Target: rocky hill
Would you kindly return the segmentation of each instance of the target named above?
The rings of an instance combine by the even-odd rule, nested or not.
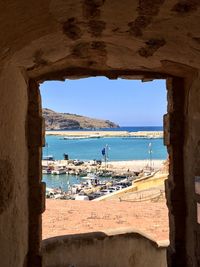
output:
[[[44,108],[46,109],[43,109],[43,116],[45,119],[45,124],[46,130],[54,130],[81,129],[102,128],[116,128],[120,126],[108,120],[103,120],[95,119],[87,117],[74,114],[66,113],[59,113],[49,109]]]

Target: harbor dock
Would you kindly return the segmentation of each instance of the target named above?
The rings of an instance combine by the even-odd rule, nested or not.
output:
[[[60,175],[67,174],[79,176],[78,183],[69,185],[67,191],[65,191],[61,188],[53,189],[49,188],[47,195],[48,198],[65,199],[91,200],[96,199],[105,195],[108,195],[126,188],[132,186],[134,180],[139,179],[146,177],[146,179],[162,169],[164,161],[156,160],[153,169],[148,165],[148,161],[140,160],[112,162],[106,165],[98,163],[94,161],[86,161],[68,160],[50,161],[42,160],[43,174]]]

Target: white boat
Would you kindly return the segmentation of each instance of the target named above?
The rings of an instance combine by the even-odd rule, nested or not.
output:
[[[89,197],[85,195],[76,195],[75,198],[75,200],[80,200],[89,201]]]
[[[86,181],[86,182],[89,186],[96,185],[98,184],[99,178],[98,176],[92,173],[88,173],[87,176],[82,177],[80,178]]]
[[[83,187],[83,185],[81,184],[72,184],[74,185],[69,185],[68,188],[68,192],[71,192],[71,194],[76,194],[81,191],[81,190]]]
[[[62,168],[57,168],[59,169],[55,169],[51,171],[51,174],[56,175],[66,174],[66,169]]]
[[[51,174],[51,170],[49,169],[43,169],[42,172],[44,174]]]
[[[87,136],[70,136],[68,137],[63,137],[64,140],[77,140],[86,139],[89,137]]]
[[[49,198],[57,199],[61,199],[64,195],[61,189],[50,188],[46,188],[46,197]]]
[[[46,155],[48,156],[43,156],[42,160],[50,161],[54,161],[54,156],[52,155]]]

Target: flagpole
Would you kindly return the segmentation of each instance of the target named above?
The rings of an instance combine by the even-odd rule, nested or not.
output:
[[[106,145],[105,148],[105,170],[107,168],[107,164],[108,152],[108,145]]]
[[[102,150],[102,154],[104,158],[105,164],[105,170],[107,168],[108,154],[108,146],[106,143],[106,145]]]
[[[107,165],[108,159],[108,145],[106,143],[106,163]],[[106,167],[107,167],[108,166],[106,166]]]

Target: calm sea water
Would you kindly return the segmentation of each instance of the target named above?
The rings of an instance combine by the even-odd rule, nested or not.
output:
[[[100,129],[84,129],[84,131],[93,131],[91,130],[95,131],[97,130],[100,131],[127,131],[131,132],[144,131],[162,131],[163,129],[163,127],[161,126],[123,126],[125,127],[113,128],[105,128],[98,130]],[[74,130],[55,130],[58,131],[70,131],[70,132]],[[81,130],[76,130],[73,132],[79,131],[83,131],[83,129],[79,129]]]
[[[153,153],[152,155],[154,159],[165,159],[167,154],[166,149],[163,144],[163,139],[134,138],[126,138],[116,137],[84,139],[74,140],[65,140],[60,136],[46,136],[46,143],[49,145],[43,149],[43,155],[52,155],[58,160],[63,159],[63,155],[64,153],[68,154],[70,159],[90,160],[95,159],[102,159],[101,151],[105,145],[109,145],[109,160],[113,161],[120,160],[133,160],[146,159],[149,157],[148,152],[148,146],[151,141]],[[110,128],[106,130],[119,131],[157,131],[162,130],[162,127],[122,127],[114,129]]]
[[[91,160],[95,159],[97,160],[102,159],[101,151],[107,144],[109,148],[108,152],[110,161],[125,160],[144,160],[149,158],[148,146],[151,141],[152,147],[152,159],[166,159],[167,153],[165,146],[163,144],[163,139],[134,138],[125,138],[117,137],[84,139],[76,140],[65,140],[59,136],[46,136],[46,143],[49,145],[43,149],[43,155],[53,155],[55,159],[59,160],[63,158],[64,153],[68,154],[70,159]],[[43,180],[47,183],[47,187],[58,187],[60,186],[65,189],[67,188],[69,183],[71,184],[78,183],[77,177],[68,175],[53,176],[49,175],[43,175]],[[106,130],[119,131],[157,131],[162,130],[162,127],[122,127],[115,129],[108,129]]]

